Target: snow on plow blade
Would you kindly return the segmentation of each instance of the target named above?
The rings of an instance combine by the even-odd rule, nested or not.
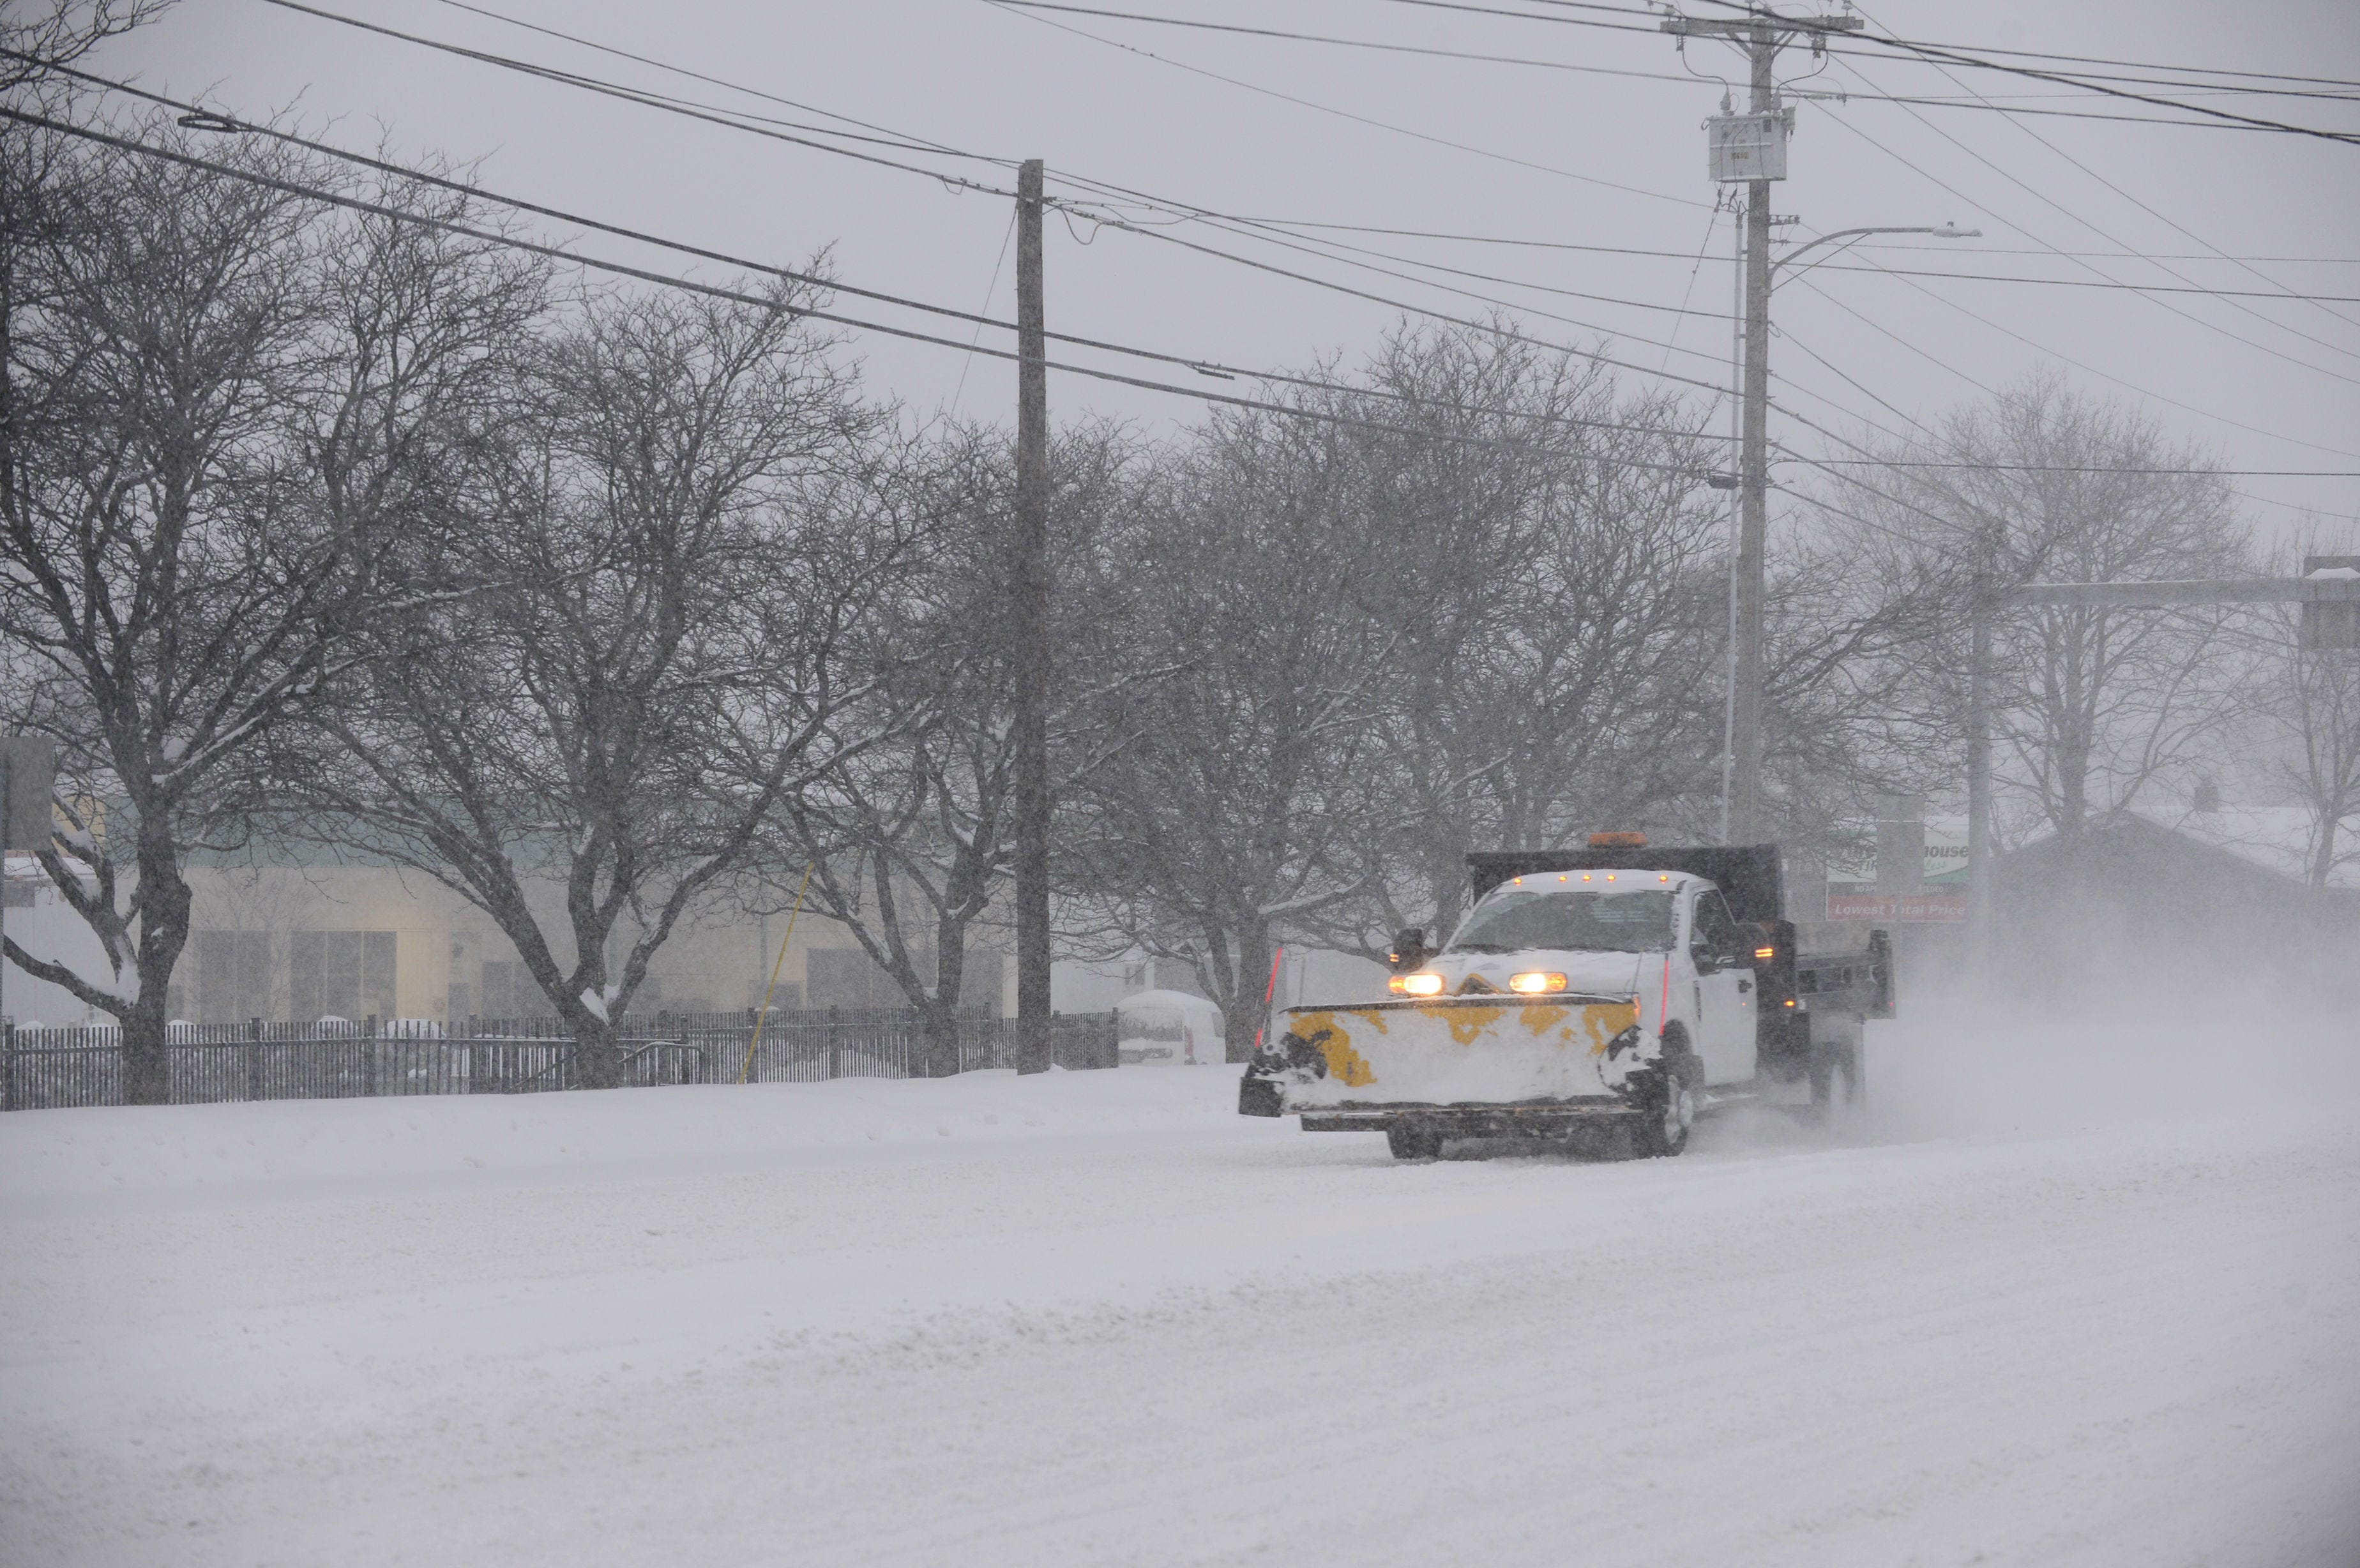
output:
[[[1632,1069],[1641,1065],[1637,1005],[1630,996],[1572,996],[1536,1000],[1496,996],[1288,1008],[1285,1031],[1270,1063],[1283,1114],[1394,1105],[1514,1105],[1592,1102],[1619,1094]]]

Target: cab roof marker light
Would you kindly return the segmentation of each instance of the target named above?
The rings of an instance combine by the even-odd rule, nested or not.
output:
[[[1400,984],[1401,993],[1415,996],[1429,996],[1440,994],[1444,985],[1443,977],[1439,974],[1419,973],[1394,977]]]

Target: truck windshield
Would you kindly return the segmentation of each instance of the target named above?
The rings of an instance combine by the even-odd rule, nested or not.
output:
[[[1666,951],[1672,943],[1674,896],[1670,891],[1530,890],[1509,888],[1480,902],[1448,945],[1448,952],[1505,953],[1529,949],[1555,949],[1636,953]]]

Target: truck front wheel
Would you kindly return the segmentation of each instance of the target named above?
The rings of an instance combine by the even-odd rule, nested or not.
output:
[[[1671,1157],[1683,1153],[1688,1145],[1699,1099],[1702,1078],[1701,1065],[1688,1048],[1685,1032],[1676,1023],[1665,1031],[1662,1058],[1650,1073],[1650,1080],[1640,1098],[1642,1116],[1639,1125],[1638,1149],[1642,1157]]]

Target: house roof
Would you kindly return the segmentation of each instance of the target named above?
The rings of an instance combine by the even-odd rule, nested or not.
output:
[[[2263,811],[2192,813],[2169,826],[2131,811],[2117,811],[2095,821],[2073,840],[2049,833],[2000,857],[2002,867],[2017,877],[2073,854],[2100,848],[2113,859],[2174,867],[2262,896],[2306,898],[2312,894],[2305,870],[2308,827],[2298,809],[2277,816]],[[2360,909],[2360,889],[2346,866],[2343,877],[2330,882],[2330,902]]]

